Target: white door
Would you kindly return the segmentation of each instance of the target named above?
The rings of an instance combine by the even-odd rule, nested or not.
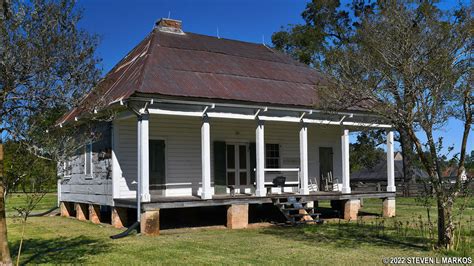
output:
[[[249,151],[248,144],[238,144],[228,143],[226,146],[226,156],[227,178],[227,185],[230,186],[232,185],[236,188],[244,188],[250,186],[249,157]],[[243,192],[243,190],[238,190],[235,192]]]

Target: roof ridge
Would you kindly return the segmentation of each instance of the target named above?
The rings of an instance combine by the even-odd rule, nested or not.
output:
[[[217,37],[209,35],[199,33],[189,32],[185,32],[185,34],[193,35],[197,35],[206,37],[214,39],[224,40],[234,42],[238,42],[242,43],[256,45],[256,46],[260,46],[263,44],[252,42],[235,39],[231,39],[223,37]]]
[[[143,63],[143,67],[139,75],[138,80],[138,84],[136,89],[134,90],[136,91],[140,91],[143,84],[143,79],[146,73],[148,72],[147,65],[149,61],[150,56],[153,52],[155,48],[155,44],[156,34],[157,29],[155,27],[150,34],[151,35],[150,38],[149,44],[147,48],[146,54],[146,58],[145,58]],[[157,45],[159,45],[158,42]]]
[[[143,41],[142,41],[138,44],[121,60],[109,71],[104,79],[108,76],[115,72],[119,69],[125,67],[123,64],[128,61],[125,60],[140,47],[144,42],[148,41],[148,44],[144,47],[144,51],[138,54],[136,57],[140,57],[141,54],[145,53],[145,56],[149,54],[149,49],[151,42],[153,38],[153,31],[147,35]],[[128,63],[127,67],[117,80],[103,93],[102,98],[104,99],[120,81],[130,67],[136,63],[136,61],[135,61]],[[145,58],[145,64],[147,58]],[[142,73],[139,74],[142,75]]]

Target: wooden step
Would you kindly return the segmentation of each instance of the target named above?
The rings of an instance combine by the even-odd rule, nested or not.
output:
[[[280,210],[285,211],[294,211],[303,210],[310,211],[315,209],[311,207],[304,207],[302,208],[284,208]]]
[[[287,219],[286,224],[296,225],[299,224],[318,223],[316,224],[322,223],[319,217],[322,214],[318,213],[315,213],[315,209],[312,207],[308,207],[307,203],[304,197],[290,196],[286,198],[281,197],[277,198],[272,198],[273,204],[278,207],[280,211],[285,217]],[[294,214],[290,212],[298,212]]]
[[[294,218],[308,216],[314,217],[318,217],[322,214],[318,213],[310,214],[312,213],[309,213],[305,214],[290,214],[287,216],[292,217],[296,217]]]
[[[295,205],[295,203],[287,202],[281,202],[277,203],[274,203],[274,205],[279,206],[288,206]],[[307,205],[307,202],[297,202],[296,204]]]
[[[296,221],[294,224],[296,225],[307,224],[322,224],[325,222],[322,220],[304,220],[300,221]]]

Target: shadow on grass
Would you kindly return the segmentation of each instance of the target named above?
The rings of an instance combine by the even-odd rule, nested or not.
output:
[[[337,223],[318,225],[308,225],[288,228],[280,227],[269,228],[262,231],[264,234],[268,234],[287,239],[305,242],[307,245],[331,245],[343,248],[355,248],[368,245],[388,248],[411,249],[409,250],[429,251],[428,245],[429,240],[420,237],[410,236],[402,237],[398,235],[392,230],[388,228],[383,229],[378,229],[373,225],[342,222],[338,224]]]
[[[371,212],[363,211],[359,211],[358,214],[359,217],[380,217],[383,216],[379,213]]]
[[[110,245],[102,240],[91,238],[84,236],[80,236],[72,238],[67,238],[37,239],[24,239],[20,262],[22,265],[29,264],[42,264],[47,263],[60,264],[71,263],[78,264],[86,262],[86,255],[93,254],[95,255],[106,252],[110,249]],[[11,247],[12,252],[12,256],[16,259],[19,243],[17,240]]]

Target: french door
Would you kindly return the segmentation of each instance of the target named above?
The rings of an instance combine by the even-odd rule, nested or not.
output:
[[[226,168],[227,186],[233,186],[237,188],[244,188],[250,185],[250,174],[249,149],[248,144],[236,143],[237,144],[230,143],[226,143]]]

